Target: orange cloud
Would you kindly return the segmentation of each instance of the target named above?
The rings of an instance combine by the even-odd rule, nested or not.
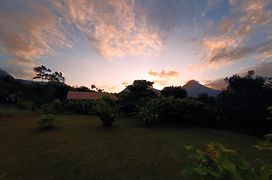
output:
[[[101,0],[97,1],[79,0],[67,0],[62,3],[58,1],[54,1],[55,5],[62,15],[76,26],[80,30],[85,33],[93,47],[99,52],[99,54],[105,58],[110,59],[117,57],[149,55],[159,55],[159,54],[163,47],[162,41],[157,33],[148,30],[146,21],[144,15],[140,14],[137,14],[137,21],[136,16],[134,1],[130,0]]]
[[[10,67],[18,70],[13,72],[19,72],[17,67],[18,65],[21,69],[26,67],[27,68],[35,66],[35,59],[42,56],[51,55],[55,53],[55,48],[65,46],[71,46],[71,43],[66,40],[65,33],[57,18],[53,16],[48,7],[43,4],[36,1],[31,2],[26,1],[23,8],[27,8],[23,10],[16,6],[12,9],[8,11],[2,10],[0,12],[0,52],[10,57],[7,63]]]
[[[271,49],[272,38],[268,35],[265,40],[261,42],[253,44],[248,44],[248,40],[252,38],[252,34],[257,31],[260,25],[266,25],[267,28],[269,24],[272,25],[272,12],[265,8],[269,5],[268,1],[264,0],[257,1],[253,0],[247,1],[242,3],[238,1],[233,0],[229,3],[240,12],[242,8],[242,13],[238,16],[224,18],[219,24],[219,28],[223,34],[215,35],[208,35],[198,42],[203,49],[203,55],[202,60],[200,63],[188,66],[188,71],[203,71],[211,69],[215,69],[231,64],[248,56],[249,55],[257,55],[255,59],[260,60],[271,59],[272,55],[271,54],[272,47]]]
[[[220,24],[220,29],[223,33],[227,33],[230,32],[233,26],[233,21],[231,19],[227,18],[228,19],[224,19]]]
[[[154,70],[150,70],[149,69],[148,74],[154,77],[165,78],[174,78],[179,76],[179,73],[177,71],[173,70],[163,70],[159,72],[153,71]]]
[[[207,86],[214,89],[220,90],[225,89],[228,85],[222,77],[221,79],[217,79],[212,81],[206,81],[205,86]]]

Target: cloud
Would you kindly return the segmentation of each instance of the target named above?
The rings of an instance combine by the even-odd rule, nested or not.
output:
[[[129,83],[125,81],[123,82],[122,83],[123,86],[128,86],[129,84]]]
[[[187,68],[191,71],[205,71],[211,69],[217,69],[224,66],[232,64],[249,56],[256,57],[256,60],[266,60],[271,59],[272,46],[271,48],[272,40],[271,35],[269,35],[272,31],[271,27],[272,23],[272,11],[267,8],[272,3],[266,0],[261,0],[257,1],[253,0],[247,1],[236,1],[232,0],[230,3],[230,7],[234,9],[230,12],[237,12],[223,18],[219,24],[214,25],[219,27],[213,29],[219,29],[219,32],[207,33],[204,37],[199,40],[199,46],[203,49],[201,63],[191,65]]]
[[[148,72],[148,75],[152,77],[153,80],[151,80],[155,83],[154,86],[156,88],[161,89],[169,84],[170,81],[178,77],[179,76],[179,72],[175,70],[171,69],[167,69],[160,71],[153,71],[151,68]]]
[[[148,74],[154,77],[163,78],[175,78],[179,76],[179,73],[177,71],[173,70],[163,70],[159,72],[155,71],[153,71],[152,69],[148,71]]]
[[[24,3],[20,2],[14,6],[13,1],[4,1],[0,3],[6,4],[0,7],[0,53],[1,53],[9,57],[7,63],[10,69],[14,68],[13,73],[14,71],[15,76],[17,72],[21,74],[20,72],[26,73],[30,71],[23,70],[19,71],[19,69],[34,67],[36,59],[42,56],[48,56],[53,54],[56,52],[56,48],[65,46],[71,47],[71,42],[67,41],[65,36],[65,32],[60,24],[58,20],[50,11],[48,7],[41,3],[37,1],[24,1]],[[8,7],[10,9],[3,9]]]
[[[116,88],[118,87],[114,86],[103,85],[98,87],[98,88],[105,90],[107,92],[114,92],[118,89]]]
[[[168,85],[168,82],[165,80],[153,80],[155,81],[153,82],[158,84],[160,88],[164,87]]]
[[[149,31],[146,20],[144,15],[137,13],[135,8],[135,4],[133,0],[101,0],[97,1],[93,0],[65,0],[61,1],[53,1],[55,6],[64,18],[73,24],[82,32],[86,35],[91,44],[98,52],[102,56],[107,59],[111,59],[116,57],[135,56],[147,55],[148,56],[159,55],[163,47],[163,44],[158,33]]]
[[[258,55],[257,59],[261,61],[263,61],[267,60],[272,59],[272,49],[270,50],[265,51]]]
[[[225,19],[221,22],[219,26],[220,30],[224,33],[226,33],[230,32],[233,26],[234,25],[232,20],[228,18],[226,19]]]
[[[229,85],[225,82],[224,78],[219,78],[221,79],[218,79],[210,81],[206,81],[205,86],[207,86],[214,89],[220,90],[224,89]]]

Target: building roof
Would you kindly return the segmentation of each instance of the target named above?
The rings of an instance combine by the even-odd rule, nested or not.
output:
[[[107,96],[114,100],[117,100],[117,98],[114,94],[101,92],[85,92],[73,91],[69,91],[67,95],[66,99],[77,100],[96,100],[100,99],[105,96]]]

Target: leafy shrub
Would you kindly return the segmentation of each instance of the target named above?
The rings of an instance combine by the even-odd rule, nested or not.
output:
[[[100,118],[102,122],[103,126],[107,127],[111,127],[113,122],[115,118],[115,111],[112,105],[108,104],[105,100],[102,99],[97,101],[97,114]]]
[[[42,129],[50,129],[54,127],[55,127],[56,123],[56,119],[55,116],[51,115],[44,115],[40,120],[38,123],[41,130]]]
[[[19,98],[17,101],[17,106],[19,109],[26,110],[30,110],[34,111],[38,108],[37,107],[32,101],[24,99]]]
[[[55,112],[51,104],[43,104],[41,107],[44,113],[47,114],[55,114]]]
[[[262,150],[268,150],[272,151],[272,134],[268,134],[264,136],[265,140],[262,142],[261,142],[255,146],[257,149]]]
[[[59,99],[55,99],[57,100],[54,100],[51,106],[52,106],[52,109],[54,109],[56,113],[63,113],[64,112],[64,108],[62,103]]]
[[[147,103],[140,107],[139,108],[136,118],[143,124],[148,126],[152,126],[156,125],[159,121],[158,107],[157,100],[155,99],[152,100],[147,102]]]
[[[223,145],[215,143],[209,143],[205,150],[197,149],[191,146],[186,146],[186,149],[193,153],[189,157],[194,160],[194,164],[191,165],[183,169],[182,173],[184,176],[191,175],[199,175],[203,180],[210,179],[222,179],[244,180],[244,179],[249,180],[258,180],[256,179],[265,180],[270,180],[272,177],[272,165],[257,159],[256,160],[260,166],[256,169],[255,169],[248,163],[234,150],[225,148]],[[267,135],[265,141],[255,146],[258,150],[268,150],[272,151],[271,135]]]
[[[89,100],[78,100],[74,101],[70,100],[72,101],[67,101],[66,104],[67,109],[68,109],[73,112],[75,113],[82,114],[88,114],[92,113],[93,108],[94,104],[94,102]]]
[[[181,125],[192,126],[214,126],[215,122],[215,112],[208,104],[189,98],[185,98],[183,99],[171,97],[159,97],[161,98],[151,99],[139,108],[137,115],[137,117],[142,123],[147,125],[156,124],[161,121],[162,122],[173,123],[177,123]]]
[[[209,143],[205,150],[197,149],[191,146],[188,146],[185,148],[193,153],[189,157],[195,160],[195,164],[187,167],[182,171],[183,175],[188,175],[195,174],[201,176],[202,179],[226,179],[241,180],[245,179],[250,180],[255,180],[256,176],[253,168],[251,168],[249,164],[234,150],[225,148],[223,145],[214,143]]]

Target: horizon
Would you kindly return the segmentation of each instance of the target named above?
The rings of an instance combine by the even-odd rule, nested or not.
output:
[[[250,69],[255,71],[257,75],[272,77],[272,2],[268,0],[225,0],[187,1],[179,0],[159,1],[131,0],[109,1],[105,0],[95,1],[82,0],[78,1],[69,0],[55,1],[17,1],[2,0],[0,4],[0,68],[17,78],[31,80],[34,76],[33,68],[42,64],[54,71],[61,71],[64,75],[67,84],[74,86],[85,86],[89,87],[93,84],[102,89],[109,92],[119,92],[136,79],[143,79],[154,82],[154,88],[159,89],[168,86],[182,86],[190,80],[196,80],[203,85],[216,89],[222,88],[223,79],[234,74],[244,75]]]

